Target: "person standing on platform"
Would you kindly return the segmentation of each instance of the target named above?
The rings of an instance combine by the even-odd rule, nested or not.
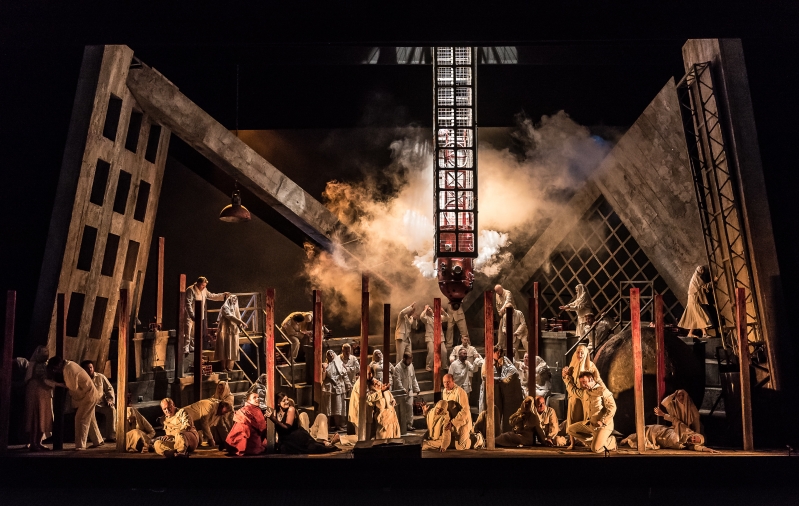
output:
[[[582,337],[585,329],[585,319],[587,314],[593,314],[593,304],[590,297],[583,284],[579,284],[575,286],[576,294],[575,299],[568,304],[563,306],[559,306],[559,309],[563,310],[576,312],[578,319],[576,330],[578,336]]]
[[[513,322],[513,340],[512,344],[513,348],[513,357],[516,358],[516,354],[522,347],[527,352],[527,346],[528,330],[523,313],[520,311],[514,309]],[[507,313],[503,311],[501,318],[498,331],[498,342],[503,344],[506,343],[506,319]]]
[[[352,350],[351,345],[345,343],[342,346],[342,352],[339,357],[341,360],[347,373],[349,380],[353,386],[358,379],[360,374],[360,364],[358,358],[352,354]]]
[[[452,304],[450,303],[446,320],[442,316],[442,321],[446,321],[448,326],[445,335],[445,343],[448,350],[452,350],[454,342],[454,329],[457,325],[460,334],[460,338],[464,337],[469,338],[468,328],[465,317],[463,306],[459,306],[457,310],[453,309]]]
[[[114,389],[110,382],[105,375],[95,371],[95,365],[93,361],[89,360],[85,360],[81,362],[81,367],[85,370],[92,380],[98,392],[102,392],[102,396],[95,407],[95,418],[99,413],[103,418],[104,422],[100,429],[101,434],[106,442],[116,442],[116,428],[117,410],[115,404],[115,394]]]
[[[376,349],[373,354],[372,361],[369,366],[373,377],[382,383],[388,383],[390,391],[393,388],[394,365],[388,362],[389,368],[389,373],[384,377],[383,355],[382,350]]]
[[[195,283],[186,288],[185,295],[184,327],[186,333],[184,337],[184,355],[194,351],[196,344],[194,340],[195,301],[202,301],[200,320],[201,324],[205,322],[206,304],[206,300],[223,301],[231,294],[228,291],[221,294],[211,293],[206,288],[208,284],[207,278],[200,276]],[[202,342],[199,347],[202,348]]]
[[[434,359],[434,331],[435,331],[433,310],[429,305],[426,305],[419,319],[425,324],[425,342],[427,347],[426,368],[427,371],[433,371]],[[446,347],[443,340],[440,345],[441,351],[441,358],[446,357]],[[442,317],[447,314],[442,310]],[[442,368],[443,366],[443,359],[442,361]]]
[[[398,315],[395,333],[395,351],[397,359],[397,364],[402,362],[405,352],[412,353],[411,338],[412,329],[414,322],[414,311],[416,302],[413,302],[411,305],[401,310]]]
[[[516,309],[513,295],[509,290],[505,289],[499,284],[497,284],[494,289],[495,293],[495,306],[497,309],[499,315],[503,315],[507,313],[506,312],[507,307],[512,307]]]
[[[710,319],[701,305],[708,305],[707,293],[711,287],[711,283],[704,283],[702,277],[705,271],[704,266],[698,266],[693,274],[689,284],[688,293],[688,300],[683,314],[677,326],[689,330],[688,337],[694,336],[694,330],[700,330],[700,338],[705,338],[705,330],[712,326]]]
[[[312,335],[312,331],[308,329],[313,319],[313,312],[292,312],[284,319],[281,325],[281,330],[290,343],[290,352],[292,360],[296,361],[302,343],[307,343]]]
[[[321,412],[327,415],[332,425],[331,430],[337,431],[342,427],[346,427],[346,396],[350,394],[352,387],[346,370],[341,360],[333,350],[328,350],[326,355],[327,361],[323,366],[322,371],[322,389]]]
[[[493,368],[495,391],[495,404],[499,409],[502,422],[501,426],[503,431],[508,431],[509,418],[516,410],[523,399],[519,374],[509,358],[505,357],[502,346],[496,345],[493,350]],[[485,411],[485,381],[482,382],[480,396],[480,411]],[[489,361],[483,363],[482,372],[484,379]],[[500,423],[498,418],[495,423]]]
[[[92,443],[92,448],[100,446],[104,443],[96,422],[94,411],[95,407],[102,398],[102,393],[97,390],[92,379],[83,368],[74,362],[64,360],[58,356],[54,356],[47,362],[48,376],[63,375],[64,383],[69,392],[73,405],[76,409],[75,420],[75,450],[86,450],[87,437]]]
[[[616,438],[612,435],[614,428],[613,418],[616,411],[616,405],[612,394],[602,383],[598,383],[591,371],[582,371],[578,377],[579,385],[575,383],[569,367],[563,367],[562,374],[569,395],[581,400],[585,407],[586,421],[579,421],[567,426],[567,433],[571,438],[579,440],[594,452],[598,453],[604,450],[617,450]]]
[[[403,356],[403,360],[395,367],[394,386],[395,390],[401,390],[405,393],[405,397],[400,404],[400,425],[403,430],[411,431],[415,430],[411,423],[413,414],[413,402],[414,398],[420,391],[413,364],[413,357],[410,351],[406,351]]]
[[[28,450],[32,451],[51,450],[42,444],[43,439],[49,437],[52,432],[54,416],[52,399],[54,382],[47,378],[47,364],[49,353],[46,346],[37,346],[29,362],[25,375],[25,425],[29,440]]]
[[[581,373],[586,371],[591,372],[596,382],[602,384],[602,381],[598,370],[595,365],[591,360],[587,346],[583,345],[578,345],[573,355],[568,369],[574,383],[577,384]],[[566,418],[566,427],[578,422],[582,422],[586,419],[587,415],[583,401],[577,397],[569,395]],[[571,437],[569,448],[573,447],[574,441]]]
[[[238,299],[236,295],[231,294],[225,300],[218,317],[218,330],[214,358],[222,363],[225,372],[232,372],[236,362],[239,360],[239,340],[240,328],[247,328],[247,324],[241,319],[241,315],[238,303]]]

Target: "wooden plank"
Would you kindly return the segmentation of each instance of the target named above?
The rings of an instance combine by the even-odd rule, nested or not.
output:
[[[750,365],[749,344],[747,329],[746,296],[746,290],[743,288],[737,288],[735,301],[736,305],[736,330],[738,341],[740,369],[741,391],[743,446],[744,451],[751,451],[754,449],[753,442],[752,419],[751,390]]]
[[[202,300],[198,299],[195,302],[194,333],[194,340],[195,344],[194,355],[194,372],[193,391],[194,397],[193,402],[201,401],[202,387],[202,345],[203,309]]]
[[[362,276],[362,293],[361,316],[361,334],[360,357],[359,400],[358,427],[358,440],[364,442],[367,438],[366,404],[367,390],[366,380],[368,353],[369,321],[369,276],[365,272]]]
[[[638,453],[643,454],[646,450],[646,444],[640,443],[645,441],[644,405],[643,384],[643,374],[640,314],[640,292],[638,288],[630,288],[630,303],[633,359],[634,371],[634,390],[636,431],[639,443],[638,448]]]
[[[494,416],[494,380],[493,369],[494,365],[493,354],[494,341],[493,314],[493,290],[488,290],[484,292],[485,344],[485,363],[486,375],[485,380],[486,426],[486,448],[490,450],[495,449],[495,424],[497,421]]]
[[[159,237],[158,261],[157,270],[156,318],[156,322],[157,330],[160,330],[163,320],[163,292],[164,270],[165,237]]]
[[[322,314],[323,308],[321,294],[321,290],[313,290],[313,378],[314,384],[313,401],[316,412],[319,413],[321,398],[322,351],[323,329]]]
[[[186,274],[180,274],[179,283],[179,298],[177,314],[178,314],[178,335],[176,340],[177,348],[175,351],[175,374],[177,379],[184,377],[184,350],[186,338],[185,334],[186,330],[185,319],[185,305],[186,297],[185,293],[186,287]]]
[[[505,341],[506,356],[510,357],[515,362],[515,353],[513,350],[513,333],[514,329],[513,325],[514,309],[513,307],[506,308],[505,323]]]
[[[53,450],[59,451],[63,450],[64,428],[64,412],[66,400],[66,388],[58,386],[54,389],[53,400],[54,415],[53,436]],[[56,337],[55,342],[56,356],[64,358],[65,334],[65,320],[66,316],[65,297],[63,293],[58,293],[56,297]]]
[[[128,372],[127,359],[129,339],[128,332],[129,323],[128,306],[128,290],[124,288],[120,289],[119,302],[120,306],[118,327],[117,354],[117,383],[116,390],[117,398],[116,443],[116,451],[119,453],[126,453],[125,423],[126,417],[126,401]]]
[[[656,406],[659,406],[665,395],[665,332],[663,307],[663,295],[657,294],[654,301],[655,307],[655,328],[656,350],[656,375],[657,397]],[[660,416],[658,420],[660,423]]]
[[[0,453],[6,453],[8,446],[11,405],[11,365],[13,358],[13,346],[15,326],[16,300],[16,291],[10,289],[7,293],[5,324],[5,329],[2,353],[2,366],[0,366]]]
[[[389,381],[390,369],[390,352],[391,332],[390,309],[390,304],[384,304],[383,319],[383,355],[382,359],[383,373],[383,382],[386,383]]]
[[[441,323],[441,298],[434,298],[434,334],[433,339],[434,353],[433,380],[434,402],[441,400],[442,377],[441,360]]]
[[[536,361],[538,354],[539,328],[539,315],[538,282],[533,282],[533,295],[529,300],[529,315],[530,323],[528,327],[528,356],[529,362],[528,371],[528,392],[535,392],[536,384],[536,377],[535,373]]]
[[[275,292],[275,288],[269,288],[266,290],[265,305],[265,341],[264,345],[265,355],[265,369],[267,377],[267,390],[265,402],[268,407],[274,409],[275,399],[275,359]],[[275,437],[275,429],[274,424],[271,420],[267,420],[267,451],[270,452],[274,451]]]

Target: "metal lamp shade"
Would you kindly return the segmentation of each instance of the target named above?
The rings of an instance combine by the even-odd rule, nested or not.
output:
[[[251,214],[245,207],[241,205],[241,199],[239,190],[234,190],[232,197],[232,203],[224,208],[220,213],[219,218],[222,221],[232,223],[237,223],[249,221],[251,220]]]

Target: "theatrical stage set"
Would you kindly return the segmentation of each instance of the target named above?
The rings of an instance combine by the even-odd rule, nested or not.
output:
[[[478,276],[481,249],[480,206],[496,196],[478,197],[479,170],[477,112],[479,67],[522,60],[524,48],[429,47],[397,49],[397,56],[431,68],[430,102],[433,109],[429,188],[435,231],[432,264],[441,295],[387,304],[392,289],[403,282],[367,259],[364,238],[180,90],[179,86],[121,44],[85,47],[30,329],[31,359],[13,357],[16,291],[7,294],[0,401],[0,451],[18,463],[78,457],[109,460],[224,459],[313,455],[315,459],[535,457],[569,458],[620,457],[635,461],[638,455],[775,458],[787,453],[777,429],[786,367],[780,350],[786,331],[778,264],[741,43],[735,39],[691,39],[681,48],[685,74],[667,80],[632,126],[615,141],[597,167],[517,259],[495,276]],[[252,219],[241,193],[268,206],[314,248],[345,256],[361,281],[360,336],[343,337],[328,328],[326,313],[339,295],[315,288],[306,306],[276,315],[276,302],[289,287],[265,286],[230,293],[225,279],[208,279],[200,271],[165,280],[164,268],[170,237],[152,237],[171,141],[176,136],[236,182],[231,202],[218,216],[232,227]],[[157,278],[155,318],[139,314],[150,251],[157,251],[148,274]],[[177,329],[164,328],[164,297],[177,299]]]

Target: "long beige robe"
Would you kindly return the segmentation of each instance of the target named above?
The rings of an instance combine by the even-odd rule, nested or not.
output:
[[[367,395],[367,405],[374,409],[377,413],[376,420],[376,439],[384,439],[399,438],[401,435],[400,424],[396,412],[396,402],[390,391],[377,391],[371,390]]]
[[[473,425],[469,403],[468,395],[463,388],[455,384],[455,388],[451,390],[444,388],[441,392],[442,400],[447,401],[451,400],[457,402],[461,407],[462,411],[468,415],[465,417],[468,432],[473,432]]]
[[[664,407],[667,413],[664,419],[672,422],[673,426],[678,421],[687,426],[696,433],[700,433],[701,425],[699,413],[697,408],[686,390],[678,390],[663,399],[661,403]],[[685,401],[681,403],[676,399],[680,392],[684,397]]]
[[[685,310],[678,324],[679,327],[691,330],[695,330],[704,329],[711,326],[709,318],[700,304],[708,304],[706,293],[707,285],[702,282],[701,275],[697,267],[690,281],[688,291],[688,298]]]

